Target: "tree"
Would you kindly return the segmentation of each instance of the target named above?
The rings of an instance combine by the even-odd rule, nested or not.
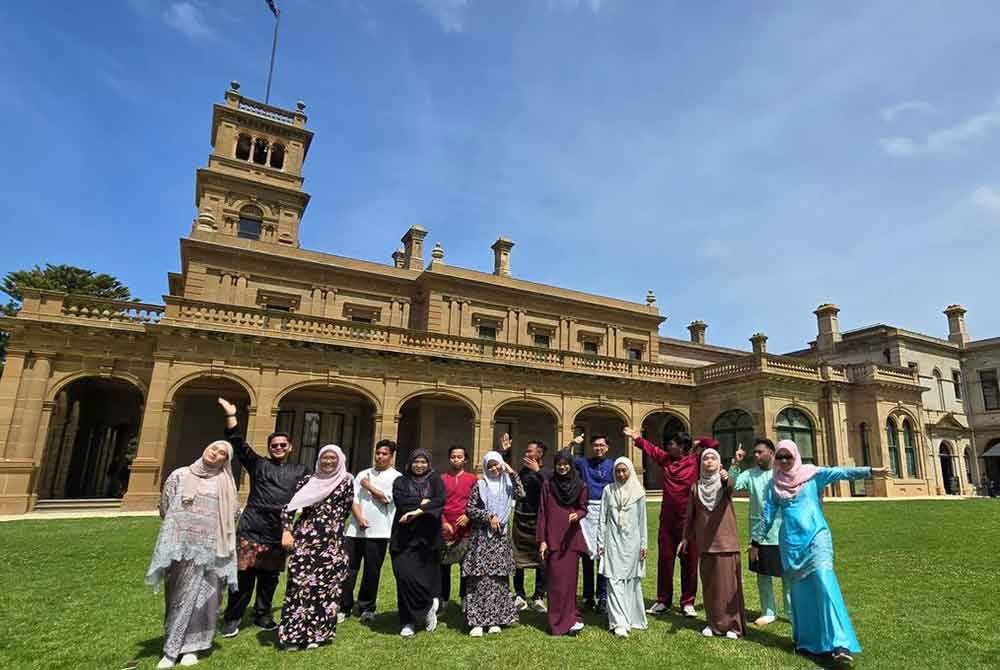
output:
[[[10,272],[4,277],[0,290],[11,298],[6,304],[0,304],[0,316],[15,316],[20,309],[23,298],[22,288],[31,288],[64,292],[69,294],[93,296],[124,301],[137,300],[126,286],[113,276],[69,265],[57,265],[47,264],[44,269],[37,265],[31,269]],[[8,334],[0,330],[0,362],[4,358]]]

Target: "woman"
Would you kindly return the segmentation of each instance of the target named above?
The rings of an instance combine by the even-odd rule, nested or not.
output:
[[[147,584],[155,588],[164,581],[166,606],[164,649],[157,669],[172,668],[179,659],[182,666],[189,666],[198,663],[197,652],[211,648],[219,609],[226,586],[236,587],[236,525],[239,509],[237,493],[231,470],[232,449],[228,442],[220,440],[207,445],[199,459],[189,466],[176,469],[165,481],[159,506],[162,523],[145,580]]]
[[[522,499],[525,494],[520,478],[496,451],[489,451],[483,459],[483,476],[472,490],[465,510],[471,524],[470,547],[462,563],[462,577],[468,579],[465,605],[466,619],[472,637],[481,637],[485,626],[490,634],[499,633],[502,626],[517,622],[518,609],[509,589],[509,577],[514,571],[513,555],[509,529],[509,521],[514,500]]]
[[[579,572],[579,557],[590,554],[579,523],[587,514],[587,490],[574,465],[574,456],[571,450],[566,449],[557,453],[554,460],[554,470],[552,478],[543,486],[537,525],[537,535],[540,556],[545,561],[548,578],[548,621],[551,635],[575,634],[584,628],[576,606],[576,595]]]
[[[797,445],[790,440],[781,440],[776,447],[775,456],[776,465],[765,503],[762,518],[752,530],[752,545],[757,546],[764,541],[779,511],[783,517],[778,541],[785,577],[791,588],[793,639],[797,649],[817,655],[831,654],[837,661],[850,661],[861,649],[847,611],[833,567],[832,537],[820,503],[820,495],[824,487],[833,482],[871,478],[874,474],[885,475],[887,468],[858,467],[854,468],[825,467],[803,464]]]
[[[714,448],[706,448],[701,452],[699,481],[692,487],[689,499],[684,538],[679,549],[686,553],[688,546],[699,547],[699,562],[707,624],[701,633],[705,636],[722,635],[734,640],[746,634],[746,623],[738,529],[732,503],[733,481],[721,466],[720,453]]]
[[[645,489],[639,481],[632,463],[628,458],[620,457],[614,462],[614,482],[605,488],[602,496],[597,534],[600,571],[607,579],[608,591],[608,625],[617,637],[628,638],[630,629],[647,629],[647,622],[642,592],[642,580],[645,575],[645,561],[647,553],[647,535]]]
[[[353,498],[353,478],[346,470],[346,458],[340,447],[332,444],[323,447],[319,452],[313,475],[300,478],[293,496],[282,512],[282,546],[289,553],[288,576],[285,598],[278,634],[279,641],[288,651],[304,647],[311,649],[334,639],[340,598],[343,584],[348,574],[349,560],[343,545],[344,522],[351,509]]]
[[[397,598],[402,638],[414,637],[416,621],[423,620],[427,631],[433,631],[437,624],[438,595],[440,586],[439,550],[441,543],[441,514],[445,499],[444,487],[439,475],[430,467],[430,453],[423,449],[415,449],[411,455],[402,475],[393,482],[393,499],[396,505],[389,550],[397,585]]]

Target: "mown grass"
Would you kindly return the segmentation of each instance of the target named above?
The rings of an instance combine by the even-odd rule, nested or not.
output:
[[[1000,545],[1000,500],[828,503],[826,511],[833,530],[838,574],[864,651],[854,665],[858,668],[1000,668],[1000,572],[997,550]],[[69,668],[120,669],[136,661],[139,668],[153,668],[160,655],[162,599],[143,586],[142,579],[159,522],[153,518],[14,521],[0,524],[0,668],[19,670]],[[469,639],[455,607],[445,615],[437,632],[406,640],[398,638],[393,576],[387,559],[380,596],[380,615],[370,628],[351,618],[339,627],[336,643],[314,651],[289,653],[276,649],[274,634],[247,628],[234,640],[217,639],[215,649],[198,667],[225,669],[248,668],[370,668],[419,667],[435,669],[496,667],[515,670],[569,668],[593,670],[609,667],[815,668],[817,660],[794,655],[787,622],[781,621],[738,642],[700,638],[701,620],[669,615],[651,620],[651,628],[620,641],[608,634],[602,618],[588,613],[586,630],[577,638],[548,637],[542,615],[524,614],[521,625],[484,639]],[[750,619],[756,617],[758,602],[753,575],[744,575]],[[655,595],[655,550],[654,546],[644,592],[650,601]],[[650,537],[655,537],[658,509],[650,509]],[[746,507],[740,502],[737,515],[746,534]]]

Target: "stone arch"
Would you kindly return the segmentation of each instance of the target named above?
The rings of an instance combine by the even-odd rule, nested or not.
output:
[[[587,403],[580,407],[573,413],[572,424],[573,429],[582,423],[586,428],[585,438],[590,439],[593,434],[598,433],[606,434],[609,447],[608,456],[612,458],[629,455],[629,448],[626,439],[622,433],[623,428],[631,425],[629,413],[624,409],[616,404],[610,403]],[[586,448],[582,447],[577,450],[578,455],[586,454]],[[589,412],[595,416],[583,418]]]
[[[465,446],[470,454],[476,452],[477,437],[480,429],[480,412],[477,403],[462,393],[448,389],[418,389],[402,397],[396,406],[398,451],[395,459],[401,468],[415,448],[426,448],[431,454],[434,467],[440,471],[447,469],[448,448],[453,445]]]
[[[669,408],[659,408],[651,410],[642,415],[638,423],[640,427],[651,417],[656,414],[661,413],[668,414],[678,419],[684,426],[685,432],[691,432],[691,423],[688,417],[679,411],[668,407]]]
[[[608,410],[618,415],[624,421],[626,426],[631,425],[630,417],[627,411],[616,404],[612,403],[589,403],[578,408],[573,414],[574,423],[580,415],[585,412],[591,410]]]
[[[511,463],[519,464],[529,441],[539,441],[547,446],[547,455],[551,455],[558,449],[562,424],[561,412],[551,403],[543,399],[521,395],[516,395],[500,401],[495,408],[489,425],[482,426],[481,430],[486,431],[490,439],[489,444],[496,445],[504,433],[508,433],[512,439]]]
[[[547,410],[559,424],[562,420],[562,414],[558,407],[557,407],[549,401],[542,398],[531,396],[522,396],[520,395],[507,398],[498,403],[493,413],[494,418],[504,407],[513,403],[517,403],[534,404]]]
[[[121,381],[129,383],[136,387],[142,396],[144,402],[148,395],[148,387],[142,379],[131,373],[123,371],[114,371],[109,374],[105,374],[85,370],[72,373],[62,378],[56,383],[52,384],[44,400],[50,402],[55,401],[58,394],[74,382],[88,377],[117,379]]]
[[[460,392],[448,389],[421,389],[408,394],[400,399],[397,404],[395,410],[395,414],[399,415],[404,405],[410,401],[420,397],[446,397],[463,403],[473,414],[474,420],[480,421],[480,410],[478,404],[471,398]]]
[[[292,383],[282,388],[275,396],[273,407],[277,408],[282,400],[288,395],[296,391],[312,387],[325,388],[335,390],[341,390],[358,393],[371,402],[377,414],[382,413],[382,404],[377,395],[371,390],[362,385],[347,381],[341,380],[334,382],[308,380]]]
[[[775,425],[779,415],[789,409],[796,410],[805,414],[812,424],[814,431],[818,431],[821,422],[819,418],[814,412],[804,405],[790,403],[783,406],[775,412],[774,419]],[[752,417],[753,413],[748,411],[748,412]]]
[[[253,385],[248,381],[239,375],[228,371],[207,371],[201,370],[183,376],[172,384],[165,396],[164,403],[173,402],[175,396],[180,389],[187,384],[197,379],[205,377],[212,378],[224,378],[234,382],[241,386],[249,397],[250,407],[256,407],[256,394]]]

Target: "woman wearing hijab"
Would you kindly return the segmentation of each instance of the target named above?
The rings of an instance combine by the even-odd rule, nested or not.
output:
[[[482,476],[472,490],[466,508],[466,514],[470,521],[471,529],[469,550],[462,562],[462,577],[468,580],[465,604],[466,621],[472,637],[481,637],[485,627],[490,634],[499,633],[502,626],[513,624],[518,619],[518,610],[509,588],[509,577],[514,571],[513,553],[510,537],[510,519],[513,503],[526,495],[519,477],[497,451],[489,451],[483,459]]]
[[[412,452],[403,473],[393,484],[393,499],[396,505],[389,550],[397,585],[397,598],[402,637],[414,637],[416,621],[422,620],[428,633],[436,628],[440,575],[441,515],[445,500],[444,486],[439,475],[432,469],[430,455],[425,449],[417,449]]]
[[[332,444],[320,448],[313,475],[301,478],[291,500],[282,512],[282,546],[290,554],[286,592],[278,634],[279,641],[288,651],[304,647],[311,649],[334,639],[341,592],[349,570],[349,558],[343,546],[344,524],[353,500],[353,478],[346,470],[346,458],[340,447]]]
[[[208,445],[200,458],[189,466],[176,469],[165,481],[159,506],[162,523],[145,580],[154,589],[164,582],[166,606],[163,655],[157,669],[172,668],[179,659],[181,665],[188,666],[198,663],[197,652],[211,649],[219,608],[227,586],[236,586],[236,523],[240,508],[231,469],[232,448],[227,441],[219,440]]]
[[[632,462],[628,458],[620,457],[614,463],[614,482],[603,491],[597,528],[598,554],[600,558],[600,572],[607,578],[608,596],[608,625],[617,637],[628,638],[630,629],[647,629],[647,623],[642,592],[642,580],[645,575],[645,562],[648,544],[647,535],[645,489],[639,481]]]
[[[537,537],[540,555],[545,562],[548,579],[548,621],[551,635],[560,635],[579,632],[585,626],[580,619],[576,604],[576,595],[579,572],[579,556],[590,556],[590,550],[587,545],[580,526],[580,520],[586,516],[588,499],[586,487],[574,465],[574,455],[571,449],[564,449],[555,455],[553,477],[543,486],[537,524]]]
[[[707,624],[701,633],[705,636],[724,635],[730,639],[737,639],[746,633],[746,624],[738,529],[732,503],[734,481],[721,466],[721,456],[715,448],[706,448],[701,451],[699,480],[692,486],[685,529],[685,537],[680,546],[681,551],[687,551],[689,546],[697,546]]]
[[[861,650],[834,572],[832,537],[820,503],[822,488],[834,482],[870,478],[874,475],[887,475],[887,468],[851,467],[820,467],[803,463],[797,445],[790,440],[781,440],[776,447],[774,472],[761,519],[752,530],[751,537],[753,546],[762,545],[780,510],[782,524],[779,534],[780,553],[786,580],[791,588],[793,640],[797,649],[816,655],[831,654],[836,661],[848,661]]]

